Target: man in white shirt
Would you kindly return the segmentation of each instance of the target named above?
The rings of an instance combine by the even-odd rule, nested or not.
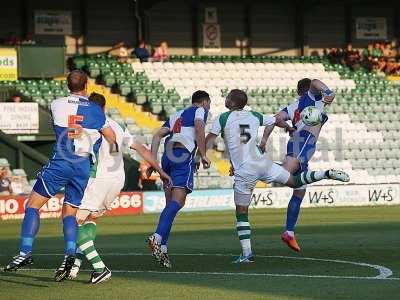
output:
[[[251,230],[248,218],[248,207],[251,201],[251,196],[257,182],[259,180],[269,183],[276,182],[294,188],[325,179],[329,179],[343,181],[349,181],[349,176],[342,171],[337,170],[315,171],[317,172],[307,170],[296,176],[292,175],[281,166],[270,160],[266,155],[262,153],[257,145],[257,140],[258,130],[260,126],[269,126],[273,124],[289,131],[294,130],[283,120],[264,116],[256,112],[243,110],[247,103],[247,96],[245,92],[234,88],[228,95],[226,99],[225,106],[230,110],[218,116],[214,122],[211,130],[206,139],[206,145],[213,145],[216,137],[221,134],[224,139],[226,146],[234,171],[234,199],[236,207],[237,230],[242,249],[242,254],[233,262],[238,263],[245,263],[254,262],[254,258],[252,253],[250,240]]]
[[[150,151],[141,144],[135,141],[127,129],[124,130],[117,122],[107,117],[108,123],[115,133],[119,152],[110,154],[110,145],[106,142],[102,142],[99,150],[97,159],[91,170],[89,181],[77,214],[77,218],[79,226],[79,231],[77,241],[78,250],[74,265],[68,278],[72,279],[76,277],[79,271],[82,261],[85,256],[92,265],[94,270],[91,276],[90,283],[95,284],[105,281],[111,277],[111,271],[105,266],[94,245],[94,241],[96,236],[96,219],[103,215],[111,206],[116,197],[124,186],[125,178],[123,155],[122,149],[128,147],[135,150],[159,173],[161,178],[167,186],[171,184],[171,179],[160,167],[156,159],[153,158]],[[89,98],[90,101],[98,104],[104,110],[106,101],[102,94],[92,93]]]

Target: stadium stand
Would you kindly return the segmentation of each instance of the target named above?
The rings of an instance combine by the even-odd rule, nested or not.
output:
[[[170,61],[165,63],[153,62],[131,64],[132,70],[124,78],[121,72],[114,74],[116,89],[141,105],[148,105],[154,114],[170,113],[188,104],[189,95],[196,89],[206,89],[212,96],[212,114],[215,115],[224,110],[224,98],[230,88],[241,88],[248,91],[250,108],[268,114],[272,114],[291,102],[296,96],[295,87],[298,80],[303,77],[319,78],[336,90],[338,96],[335,103],[330,109],[331,119],[322,134],[326,142],[320,144],[316,157],[326,158],[313,163],[313,168],[326,168],[335,160],[335,166],[350,171],[356,183],[373,183],[399,180],[400,170],[397,161],[400,144],[392,139],[399,136],[400,123],[397,117],[400,96],[399,89],[383,78],[373,73],[362,71],[354,72],[342,65],[334,65],[318,57],[278,57],[186,56],[172,56]],[[287,138],[285,134],[278,131],[273,136],[272,158],[279,160],[284,152],[279,141]],[[224,151],[224,143],[219,139],[216,149],[220,151]],[[337,143],[338,133],[342,136],[343,143]],[[320,153],[325,150],[330,150],[327,156]],[[129,81],[131,96],[127,83]],[[135,79],[125,79],[129,76]],[[80,62],[82,68],[82,57]]]
[[[249,106],[253,109],[269,115],[278,111],[296,98],[295,86],[298,80],[304,77],[319,78],[336,91],[337,95],[335,102],[330,109],[330,120],[323,130],[316,155],[311,168],[328,168],[334,160],[335,167],[349,171],[355,183],[376,183],[400,180],[400,122],[398,118],[400,98],[400,89],[376,74],[363,71],[352,72],[347,66],[332,64],[318,57],[256,56],[248,57],[226,56],[172,56],[169,62],[122,63],[107,55],[99,54],[86,56],[75,56],[72,61],[73,68],[85,70],[95,81],[91,81],[90,89],[105,94],[108,100],[107,113],[120,124],[127,127],[133,135],[150,145],[153,130],[162,124],[155,117],[162,118],[190,104],[190,95],[197,89],[207,90],[212,97],[211,117],[207,126],[211,125],[212,117],[225,110],[224,105],[224,97],[231,88],[240,88],[246,90],[249,96]],[[45,108],[53,98],[68,94],[64,81],[50,80],[20,80],[15,82],[1,83],[14,86],[26,98],[37,102]],[[229,165],[221,153],[214,153],[213,156],[216,167],[206,171],[200,171],[196,183],[197,188],[230,187],[231,179],[226,176]],[[286,134],[277,130],[272,134],[272,143],[268,152],[274,160],[281,160],[286,150],[282,147],[287,139]],[[219,138],[216,145],[217,152],[224,152],[224,142]]]

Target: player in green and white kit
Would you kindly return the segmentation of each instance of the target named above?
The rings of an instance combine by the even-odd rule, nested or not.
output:
[[[298,187],[325,179],[331,179],[345,182],[349,181],[349,176],[343,171],[330,169],[325,171],[306,171],[296,176],[292,175],[282,167],[272,161],[258,149],[257,140],[258,130],[260,126],[268,126],[274,124],[289,131],[294,130],[285,121],[277,121],[275,117],[268,117],[256,112],[243,110],[247,103],[247,97],[246,93],[237,89],[233,89],[228,95],[224,105],[230,110],[216,117],[211,130],[206,139],[206,145],[213,145],[216,137],[220,134],[224,139],[226,146],[234,172],[234,199],[236,207],[237,231],[242,248],[242,254],[234,261],[235,263],[254,262],[251,246],[251,229],[248,217],[248,207],[251,201],[251,196],[257,182],[259,180],[269,183],[274,182],[279,183],[294,188]]]
[[[86,257],[92,266],[94,271],[91,273],[90,283],[95,284],[108,280],[111,276],[111,272],[104,263],[96,249],[94,243],[96,236],[96,225],[97,219],[105,213],[120,192],[124,185],[125,179],[125,175],[122,148],[130,148],[135,150],[159,173],[162,180],[167,185],[171,182],[171,178],[161,169],[156,159],[153,158],[150,151],[140,143],[134,140],[128,130],[121,127],[118,123],[111,119],[107,118],[108,123],[115,133],[118,152],[110,155],[110,148],[108,142],[102,142],[99,151],[96,164],[92,168],[88,184],[85,190],[82,201],[76,216],[79,226],[77,242],[78,248],[74,265],[69,274],[69,279],[73,279],[77,277],[82,261]],[[101,94],[93,93],[89,96],[89,100],[96,103],[104,110],[105,105],[105,98]]]

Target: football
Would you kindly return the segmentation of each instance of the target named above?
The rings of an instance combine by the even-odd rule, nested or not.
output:
[[[306,107],[301,113],[301,118],[304,123],[305,124],[309,126],[315,126],[320,124],[321,122],[321,111],[317,108],[313,106],[308,106],[310,107]]]

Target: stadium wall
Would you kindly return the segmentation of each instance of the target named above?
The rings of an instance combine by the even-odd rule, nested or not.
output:
[[[352,41],[355,47],[364,47],[371,40],[357,40],[355,32],[356,17],[386,17],[388,40],[400,36],[400,29],[395,27],[400,21],[400,3],[393,1],[360,3],[359,1],[334,2],[330,1],[243,1],[213,0],[204,1],[172,0],[159,1],[153,0],[140,0],[143,9],[140,13],[143,22],[144,36],[151,45],[155,46],[165,39],[169,44],[171,54],[205,54],[202,47],[203,43],[202,25],[205,19],[204,12],[206,7],[215,7],[217,11],[217,21],[221,29],[221,51],[213,54],[225,54],[229,55],[252,54],[299,55],[303,52],[307,55],[316,50],[321,53],[323,48],[342,46],[345,42]],[[67,55],[86,51],[90,53],[108,50],[113,45],[121,41],[125,42],[128,46],[135,46],[138,35],[137,22],[135,18],[134,1],[126,0],[88,0],[84,1],[72,0],[65,2],[46,0],[27,1],[17,0],[3,6],[0,12],[0,38],[7,39],[11,33],[22,38],[31,34],[38,44],[47,45],[67,45]],[[34,35],[34,14],[36,10],[53,10],[70,11],[72,15],[72,34],[67,36],[59,35]],[[249,48],[239,49],[235,40],[249,38]]]
[[[380,184],[378,185],[348,185],[314,186],[308,187],[305,198],[302,203],[302,207],[325,207],[358,206],[400,205],[400,184]],[[112,209],[106,214],[111,216],[128,215],[134,215],[144,213],[158,213],[165,207],[165,200],[163,192],[122,192],[115,200],[112,205]],[[195,191],[189,195],[185,207],[181,210],[186,212],[203,211],[233,210],[235,208],[233,198],[233,189],[220,189],[218,190],[201,190]],[[291,196],[292,190],[287,188],[264,188],[255,190],[252,197],[250,208],[254,209],[265,208],[286,208],[288,201]],[[7,197],[0,197],[0,220],[17,219],[21,219],[24,213],[27,196],[9,196]],[[63,199],[63,195],[61,194],[50,199],[48,203],[41,209],[41,214],[43,218],[47,218],[60,217]]]

